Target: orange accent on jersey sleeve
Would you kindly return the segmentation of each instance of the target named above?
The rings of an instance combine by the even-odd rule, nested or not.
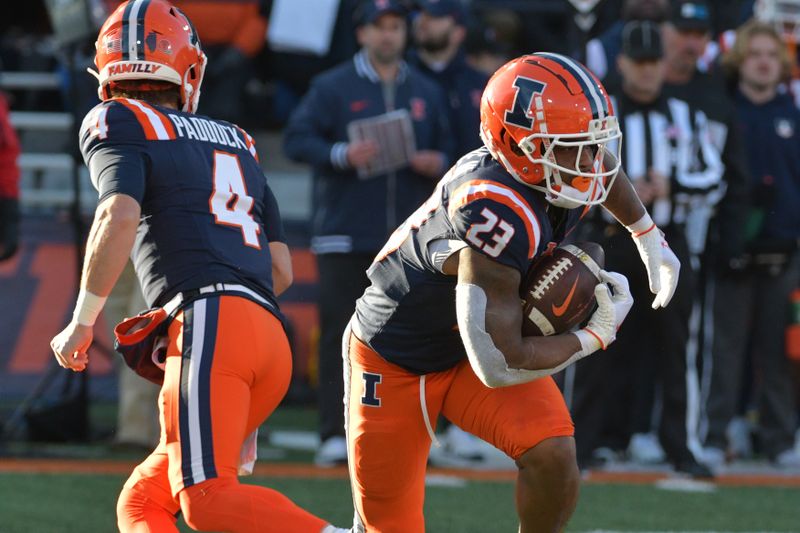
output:
[[[149,119],[139,108],[121,99],[116,99],[117,102],[124,106],[132,112],[141,126],[147,140],[157,140],[158,138],[157,134]]]
[[[170,139],[173,140],[177,137],[173,126],[171,120],[162,113],[152,106],[146,103],[147,102],[139,101],[143,106],[147,108],[157,116],[160,121],[165,129]]]
[[[528,258],[534,258],[538,245],[536,234],[533,224],[540,224],[533,210],[521,195],[512,189],[497,182],[484,180],[473,180],[463,184],[456,189],[450,202],[448,209],[451,215],[455,210],[476,200],[486,198],[506,206],[516,213],[523,222],[528,236],[529,245]],[[469,192],[470,188],[480,185],[489,185],[503,189],[512,195],[523,205],[527,207],[534,220],[532,220],[521,206],[508,197],[490,190],[481,190]]]

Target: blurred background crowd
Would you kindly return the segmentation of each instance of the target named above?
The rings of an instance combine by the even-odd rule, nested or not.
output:
[[[606,268],[627,274],[637,303],[610,350],[568,368],[559,379],[575,420],[579,462],[586,469],[621,460],[644,464],[666,463],[690,476],[709,477],[726,462],[759,457],[782,469],[800,469],[799,397],[800,383],[800,110],[800,0],[681,1],[665,0],[173,0],[193,21],[209,59],[198,112],[244,126],[256,139],[264,169],[274,187],[290,231],[299,284],[285,295],[296,351],[295,383],[286,401],[319,405],[319,466],[346,462],[342,409],[340,336],[367,282],[364,271],[394,229],[430,194],[436,182],[459,157],[480,146],[478,102],[488,77],[511,57],[538,51],[560,52],[583,62],[602,81],[612,97],[623,132],[622,164],[682,263],[681,283],[670,307],[653,312],[646,277],[630,238],[599,209],[589,217],[576,239],[597,241],[606,249]],[[0,326],[0,404],[6,439],[32,437],[38,420],[29,414],[55,373],[50,367],[25,364],[47,348],[19,338],[28,331],[12,309],[28,308],[30,296],[19,287],[39,269],[31,254],[47,237],[47,219],[75,230],[71,246],[81,247],[86,217],[93,208],[93,190],[74,158],[77,123],[97,102],[95,79],[89,75],[98,25],[116,2],[47,0],[18,3],[0,22],[0,225],[0,291],[5,326]],[[148,447],[158,440],[154,388],[121,368],[109,394],[118,399],[118,424],[112,436],[118,443]],[[353,124],[405,110],[412,149],[398,164],[375,171],[387,143],[353,133]],[[480,442],[443,421],[438,425],[444,446],[431,454],[441,464],[480,465],[490,451]],[[105,311],[108,327],[145,306],[130,268]],[[66,433],[53,438],[91,438],[84,433]],[[69,275],[62,275],[61,285],[71,290]],[[55,263],[75,260],[61,254]]]

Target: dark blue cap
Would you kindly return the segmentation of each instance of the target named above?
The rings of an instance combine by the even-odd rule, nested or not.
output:
[[[373,24],[377,19],[386,14],[395,14],[401,16],[406,16],[408,12],[404,5],[395,0],[365,0],[359,6],[357,14],[357,25]]]
[[[463,3],[459,0],[419,0],[418,4],[421,10],[434,17],[439,17],[450,16],[454,18],[457,23],[463,24],[466,20],[466,11]]]

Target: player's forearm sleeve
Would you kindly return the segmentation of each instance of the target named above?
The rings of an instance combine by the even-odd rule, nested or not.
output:
[[[510,386],[529,382],[539,378],[554,374],[583,356],[583,352],[578,352],[564,362],[553,368],[536,370],[512,369],[508,367],[504,356],[496,346],[486,329],[485,322],[487,299],[484,290],[473,284],[459,283],[456,288],[456,306],[459,331],[467,353],[468,358],[473,370],[484,385],[491,388]]]

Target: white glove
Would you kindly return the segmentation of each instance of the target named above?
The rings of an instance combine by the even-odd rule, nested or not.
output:
[[[653,309],[664,307],[669,303],[673,296],[679,279],[680,262],[665,240],[663,233],[656,226],[649,215],[645,214],[638,222],[626,227],[630,232],[639,252],[641,258],[646,267],[650,290],[656,296],[652,304]]]
[[[586,327],[575,333],[579,338],[584,356],[600,349],[604,350],[615,340],[617,331],[625,319],[633,304],[633,300],[626,277],[621,274],[613,272],[608,272],[601,270],[600,275],[601,282],[595,286],[595,296],[598,304],[598,308],[591,317]],[[610,291],[609,286],[613,289],[613,296]]]

